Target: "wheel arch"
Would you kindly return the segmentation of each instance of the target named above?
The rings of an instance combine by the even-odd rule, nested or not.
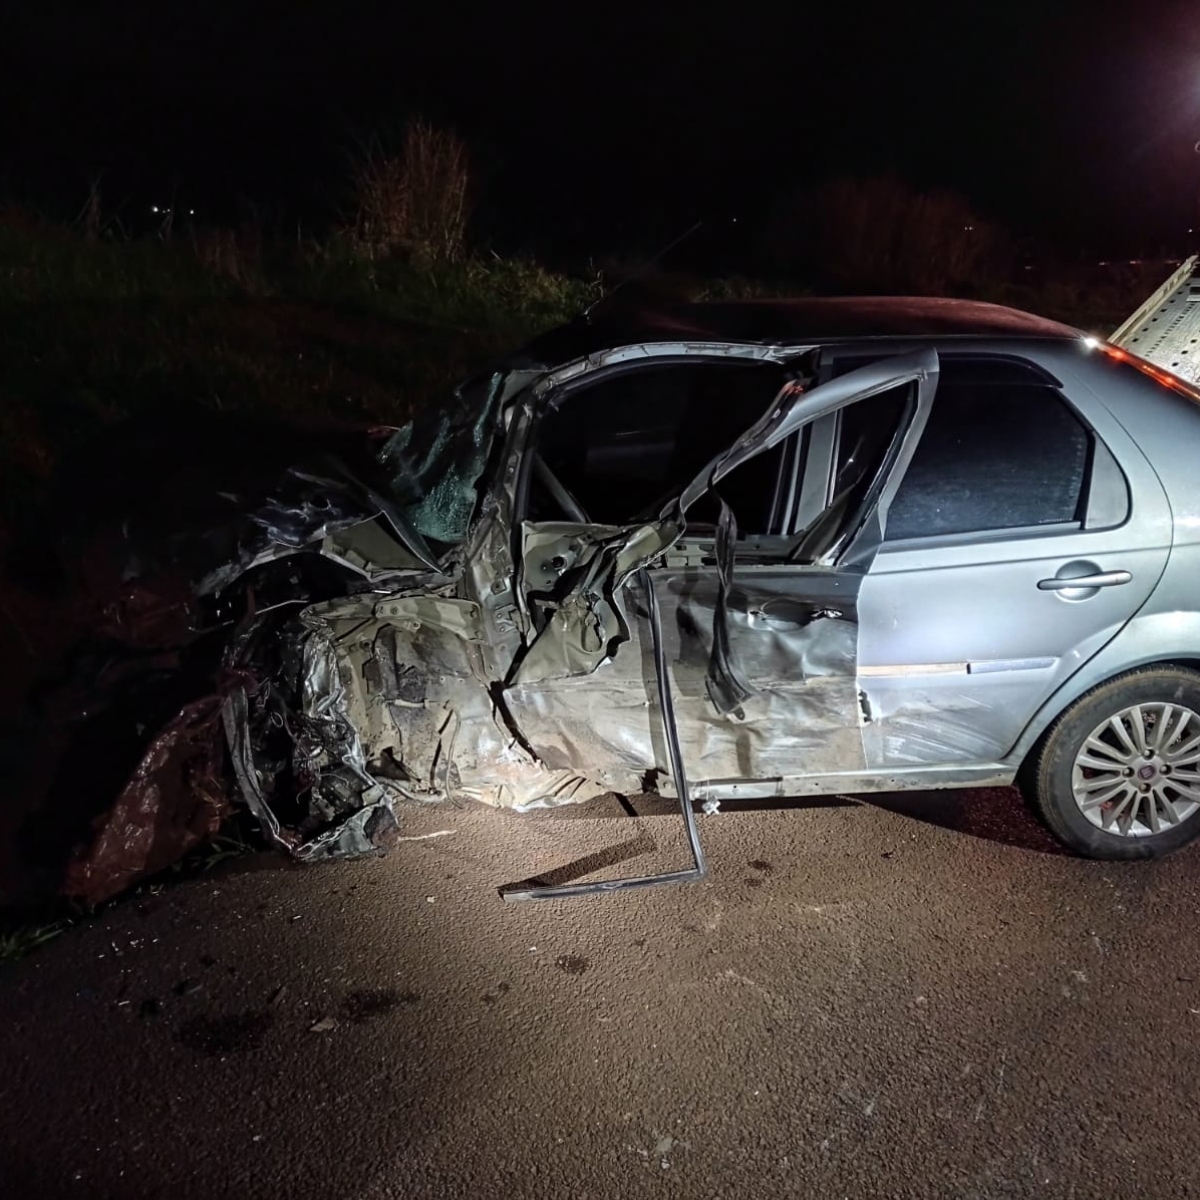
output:
[[[1075,674],[1053,693],[1030,721],[1007,758],[1018,776],[1022,775],[1036,759],[1039,749],[1059,719],[1080,699],[1097,688],[1130,672],[1151,667],[1180,667],[1200,672],[1200,650],[1194,650],[1165,655],[1147,653],[1144,657],[1123,659],[1118,667],[1110,663],[1096,669],[1092,663]]]

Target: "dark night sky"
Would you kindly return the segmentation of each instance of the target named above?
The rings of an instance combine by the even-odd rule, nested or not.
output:
[[[1016,233],[1055,239],[1064,249],[1148,246],[1183,234],[1200,190],[1200,6],[1195,0],[892,3],[885,11],[843,0],[820,4],[631,5],[477,6],[208,0],[187,7],[176,0],[114,4],[50,1],[5,18],[0,64],[0,187],[13,196],[69,207],[81,205],[90,175],[104,169],[103,194],[138,210],[177,186],[201,211],[222,216],[244,194],[292,220],[329,210],[353,135],[400,122],[412,111],[455,125],[470,140],[483,178],[486,228],[507,242],[576,239],[602,247],[679,232],[694,214],[733,208],[751,213],[774,193],[834,172],[896,171],[918,186],[950,185]]]

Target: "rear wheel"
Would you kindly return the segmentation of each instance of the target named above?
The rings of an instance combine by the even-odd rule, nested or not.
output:
[[[1077,853],[1099,859],[1132,859],[1158,857],[1176,849],[1200,835],[1200,672],[1180,667],[1152,667],[1130,672],[1095,688],[1075,702],[1052,727],[1034,761],[1027,788],[1032,803],[1054,834]]]

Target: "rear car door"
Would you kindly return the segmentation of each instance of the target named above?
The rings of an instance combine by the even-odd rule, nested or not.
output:
[[[930,419],[889,512],[886,539],[872,562],[859,594],[859,668],[867,769],[927,768],[996,762],[1008,753],[1033,715],[1058,687],[1114,637],[1150,596],[1167,563],[1172,533],[1171,513],[1161,485],[1141,453],[1093,395],[1077,384],[1069,387],[1041,366],[1021,357],[942,354],[942,376]]]
[[[829,385],[815,387],[792,411],[800,437],[794,448],[795,473],[781,482],[791,500],[784,523],[770,538],[738,538],[734,549],[724,601],[715,541],[695,520],[651,575],[660,597],[675,705],[696,794],[759,795],[792,790],[799,778],[865,770],[858,680],[859,592],[882,536],[882,518],[929,410],[937,380],[937,356],[899,354]],[[835,420],[845,432],[844,452],[831,475],[828,471],[828,444],[813,428]],[[811,493],[814,476],[829,482],[820,502],[799,519],[800,497]],[[754,471],[762,455],[745,459],[736,472]],[[724,479],[716,478],[710,496],[724,498]]]

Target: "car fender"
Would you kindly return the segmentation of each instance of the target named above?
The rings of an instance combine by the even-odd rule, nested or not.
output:
[[[1017,769],[1049,728],[1068,707],[1093,688],[1132,669],[1155,664],[1200,661],[1200,612],[1171,611],[1137,614],[1109,642],[1052,694],[1030,721],[1005,761]]]

